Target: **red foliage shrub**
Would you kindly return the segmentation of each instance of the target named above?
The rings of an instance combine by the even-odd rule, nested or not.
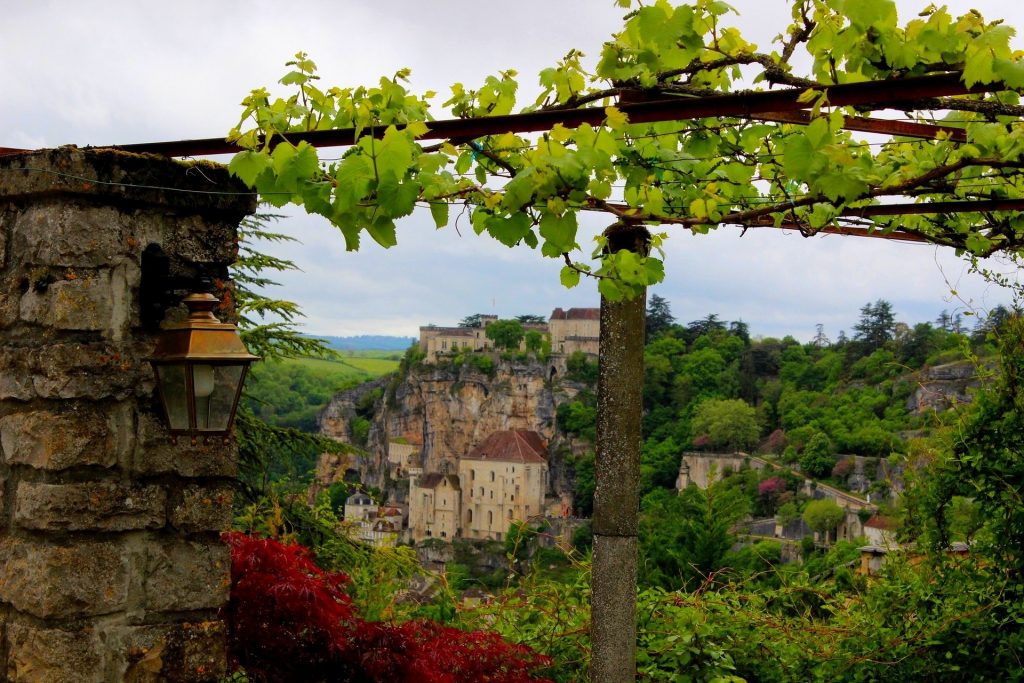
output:
[[[693,449],[703,450],[701,449],[707,448],[710,443],[710,436],[706,434],[701,434],[693,438],[692,445]]]
[[[393,624],[364,621],[358,617],[344,588],[349,580],[343,574],[326,572],[315,565],[307,548],[232,532],[224,536],[232,551],[232,581],[230,601],[223,615],[228,627],[230,652],[234,664],[244,668],[251,680],[263,683],[281,683],[293,681],[356,681],[363,683],[457,683],[482,680],[492,683],[522,683],[546,680],[532,674],[549,661],[526,647],[506,642],[496,634],[467,632],[426,621]]]
[[[855,463],[853,457],[847,457],[838,461],[833,468],[831,474],[832,478],[841,481],[845,479],[852,473],[855,468]]]
[[[785,432],[781,429],[775,429],[765,440],[762,444],[759,450],[764,453],[781,454],[788,444],[788,438]]]
[[[786,490],[786,483],[781,477],[775,476],[761,481],[758,487],[758,495],[763,498],[773,499]]]

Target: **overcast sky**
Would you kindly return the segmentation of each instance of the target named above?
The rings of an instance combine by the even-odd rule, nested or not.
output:
[[[522,102],[532,101],[537,73],[575,46],[596,60],[602,42],[621,24],[622,11],[610,0],[408,0],[272,2],[259,0],[233,1],[1,0],[3,38],[0,43],[0,146],[36,148],[66,144],[95,145],[221,136],[237,122],[240,101],[253,87],[274,86],[294,52],[304,50],[317,62],[324,85],[365,85],[410,66],[414,88],[446,94],[454,81],[471,87],[501,69],[519,70]],[[669,239],[666,281],[652,290],[670,301],[675,316],[684,322],[715,312],[725,320],[746,320],[754,334],[811,337],[818,322],[831,337],[851,328],[863,303],[883,298],[893,302],[899,319],[909,322],[934,320],[942,310],[984,309],[1008,301],[1008,294],[973,277],[950,250],[834,236],[809,239],[773,230],[750,231],[742,238],[736,228],[724,227],[708,237],[679,232]],[[429,215],[416,214],[399,224],[399,246],[385,251],[367,239],[359,253],[346,253],[340,234],[325,221],[291,209],[281,227],[303,242],[277,252],[296,261],[305,272],[280,279],[285,287],[274,293],[300,302],[307,314],[306,331],[334,335],[375,334],[415,335],[421,323],[450,324],[473,312],[548,314],[556,306],[597,306],[598,297],[591,282],[567,291],[558,282],[559,263],[527,248],[510,250],[463,227],[434,231]],[[788,4],[780,0],[735,0],[733,23],[764,52],[788,23]],[[1010,25],[1024,27],[1024,9],[1012,2],[950,2],[955,16],[975,6],[988,18],[1005,17]],[[899,0],[903,20],[928,4]],[[607,222],[589,215],[584,222],[594,234]]]

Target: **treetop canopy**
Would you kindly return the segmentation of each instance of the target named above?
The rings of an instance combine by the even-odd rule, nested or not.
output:
[[[843,227],[915,237],[979,257],[1001,251],[1015,256],[1024,244],[1024,191],[1024,132],[1019,94],[1024,85],[1024,53],[1010,48],[1014,29],[971,10],[958,18],[933,4],[904,24],[892,0],[797,0],[790,22],[766,51],[748,42],[730,23],[733,8],[717,0],[675,5],[665,0],[639,4],[617,0],[627,11],[622,30],[603,44],[594,72],[586,71],[581,51],[570,49],[558,64],[539,73],[542,94],[532,102],[517,102],[518,73],[506,70],[471,88],[457,82],[439,106],[435,92],[414,93],[406,69],[371,86],[321,88],[313,60],[299,52],[280,82],[292,92],[281,98],[260,87],[243,100],[244,112],[229,137],[247,149],[233,157],[229,169],[275,207],[294,202],[339,227],[350,250],[358,249],[363,231],[385,248],[397,243],[396,221],[420,206],[428,207],[438,228],[449,225],[453,204],[474,229],[510,246],[524,243],[566,263],[560,276],[565,286],[576,286],[582,274],[596,276],[601,294],[615,300],[663,279],[662,232],[651,236],[651,255],[607,250],[607,237],[598,237],[592,264],[585,261],[577,237],[580,211],[601,211],[622,224],[671,225],[701,234],[719,225],[794,227],[807,236]],[[830,101],[830,88],[868,81],[891,85],[889,97],[911,78],[952,74],[972,93],[885,103],[905,121],[939,127],[910,127],[903,135],[862,135],[850,131],[877,105],[840,106]],[[742,98],[766,89],[794,91],[805,108],[799,115],[719,116],[633,123],[623,109],[636,102]],[[495,130],[490,135],[424,144],[435,116],[482,120],[523,112],[585,109],[603,111],[601,125],[555,126],[536,136]],[[355,142],[338,161],[322,162],[312,144],[288,141],[298,131],[353,129]],[[887,215],[885,204],[937,205],[911,214]],[[797,74],[794,55],[808,53],[809,72]]]

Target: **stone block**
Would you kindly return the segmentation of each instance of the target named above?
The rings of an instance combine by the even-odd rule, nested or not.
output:
[[[107,670],[109,679],[130,683],[145,683],[218,681],[227,673],[226,634],[223,623],[216,621],[205,622],[129,627],[114,629],[108,635],[107,647],[111,654]]]
[[[23,481],[19,484],[15,495],[13,521],[20,528],[49,531],[121,531],[160,528],[164,526],[166,514],[166,490],[160,486],[145,486],[108,482],[92,482],[65,484],[49,484]]]
[[[132,395],[145,396],[153,392],[155,385],[151,366],[144,360],[152,346],[142,343],[124,344],[98,342],[89,344],[75,343],[52,344],[41,348],[33,359],[33,389],[40,398],[80,398],[101,399],[111,397],[121,399]]]
[[[114,316],[114,305],[115,299],[110,274],[105,272],[76,275],[69,271],[64,279],[51,283],[44,290],[31,289],[22,296],[20,303],[20,318],[25,321],[63,330],[104,331],[109,329]],[[116,299],[123,306],[124,294],[119,293]]]
[[[8,227],[12,220],[14,213],[11,211],[2,211],[0,214],[0,270],[4,267],[5,263],[8,237]]]
[[[233,489],[225,485],[213,486],[191,485],[186,487],[177,495],[171,509],[170,524],[176,529],[187,532],[225,531],[231,526],[232,512]]]
[[[176,444],[172,442],[164,424],[157,415],[150,413],[140,413],[138,423],[137,444],[132,464],[132,471],[137,474],[146,475],[173,473],[186,477],[235,477],[238,471],[236,447],[232,444],[225,444],[218,438],[208,442],[201,438],[193,445],[187,437],[181,437]]]
[[[28,206],[17,217],[12,228],[11,252],[18,255],[23,264],[31,266],[84,267],[101,267],[110,265],[121,257],[142,251],[127,233],[127,218],[118,208],[66,202],[56,203],[45,202]]]
[[[31,373],[32,355],[32,349],[21,347],[0,347],[0,400],[12,399],[26,401],[35,397]]]
[[[153,539],[148,545],[144,554],[142,572],[144,599],[143,608],[152,612],[218,609],[226,605],[230,586],[230,549],[218,540]]]
[[[12,325],[18,320],[19,314],[19,305],[20,297],[18,293],[11,291],[4,291],[2,283],[0,285],[0,329],[8,327]]]
[[[124,207],[127,216],[137,211],[151,221],[155,215],[168,214],[209,216],[224,222],[236,222],[256,209],[255,196],[247,195],[245,186],[228,174],[226,167],[208,162],[181,162],[149,155],[133,154],[115,150],[83,149],[67,146],[0,158],[0,167],[10,171],[27,168],[58,171],[62,174],[5,172],[0,179],[0,199],[19,199],[58,197],[62,205],[83,205],[87,208],[99,204]],[[211,187],[227,190],[228,194],[207,193]],[[74,176],[98,179],[99,183],[83,182]],[[163,187],[197,191],[166,191]]]
[[[108,410],[87,405],[69,407],[59,412],[37,411],[10,414],[0,419],[0,447],[7,463],[28,465],[41,470],[59,470],[80,466],[92,466],[110,467],[117,463],[119,457],[129,453],[134,441],[134,415],[130,404],[120,404]]]
[[[104,683],[102,660],[99,650],[99,642],[93,629],[86,627],[75,630],[61,630],[14,622],[7,627],[8,654],[5,680],[21,683]]]
[[[10,603],[16,610],[42,618],[70,618],[106,614],[123,609],[127,599],[129,580],[129,568],[118,544],[104,541],[84,541],[64,546],[7,537],[0,540],[0,601]]]

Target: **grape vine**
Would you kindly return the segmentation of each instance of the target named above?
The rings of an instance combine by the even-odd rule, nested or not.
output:
[[[732,8],[717,0],[675,6],[666,0],[647,3],[616,0],[628,10],[623,29],[603,45],[594,71],[589,73],[577,49],[540,74],[541,95],[518,112],[603,106],[603,125],[555,126],[541,135],[497,134],[425,145],[421,141],[435,117],[480,118],[517,112],[518,73],[504,70],[473,89],[457,82],[440,106],[432,105],[436,92],[414,93],[406,69],[369,86],[320,88],[315,62],[299,52],[280,83],[292,91],[282,98],[261,87],[245,98],[241,120],[228,136],[246,149],[231,159],[230,170],[274,206],[297,204],[338,226],[349,250],[358,250],[363,231],[385,248],[398,243],[397,221],[420,207],[428,208],[438,229],[450,224],[452,205],[463,205],[474,230],[509,246],[525,244],[565,263],[560,281],[571,288],[585,275],[595,277],[601,295],[616,301],[664,279],[663,233],[653,234],[650,255],[608,250],[599,236],[589,263],[578,241],[580,211],[601,211],[621,223],[663,225],[702,234],[719,225],[796,225],[806,237],[834,224],[906,232],[977,257],[1024,247],[1024,214],[1019,211],[942,213],[856,218],[841,215],[850,209],[888,201],[1024,200],[1024,129],[1018,91],[1024,88],[1024,58],[1009,45],[1014,29],[971,10],[958,18],[933,5],[901,25],[893,0],[796,0],[791,21],[770,52],[761,52],[727,22]],[[892,103],[912,121],[963,129],[964,140],[939,131],[934,139],[856,137],[843,123],[864,110],[829,105],[827,86],[868,81],[888,81],[935,73],[957,73],[966,86],[992,84],[990,93]],[[639,99],[694,98],[751,92],[766,86],[801,90],[811,116],[807,125],[731,116],[632,124],[617,105]],[[323,162],[308,142],[289,143],[290,132],[354,128],[356,141],[338,161]],[[799,48],[810,55],[810,73],[796,74],[791,61]]]

